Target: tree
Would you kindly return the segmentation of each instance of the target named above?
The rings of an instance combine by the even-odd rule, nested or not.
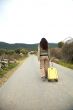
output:
[[[21,48],[20,50],[19,48],[14,51],[18,54],[20,54]]]
[[[20,52],[24,54],[27,54],[29,52],[27,50],[23,48],[23,50],[22,48]]]
[[[62,42],[58,42],[58,47],[61,48],[63,47],[64,43],[65,42],[60,41]]]

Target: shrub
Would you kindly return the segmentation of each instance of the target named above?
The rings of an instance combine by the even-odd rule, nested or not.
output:
[[[62,48],[64,44],[65,43],[61,41],[61,42],[58,43],[58,47],[61,48]]]
[[[63,58],[62,57],[62,49],[60,48],[51,48],[50,52],[51,56],[51,57],[55,57],[59,59]]]
[[[63,58],[64,60],[69,62],[73,62],[73,42],[71,43],[65,43],[63,47],[62,48]]]

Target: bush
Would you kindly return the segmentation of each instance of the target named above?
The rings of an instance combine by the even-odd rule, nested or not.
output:
[[[65,61],[72,62],[73,64],[73,42],[71,43],[65,43],[63,47],[62,48],[63,58]]]
[[[6,50],[4,49],[0,49],[0,55],[1,55],[5,54]]]
[[[61,48],[62,48],[64,44],[65,43],[61,41],[61,42],[58,43],[58,47]]]
[[[8,50],[4,53],[8,55],[12,55],[16,52],[13,50]]]
[[[18,63],[12,63],[14,64],[9,63],[8,66],[9,67],[3,67],[2,71],[1,69],[0,72],[0,78],[1,78],[10,70],[18,65]]]
[[[55,57],[59,59],[63,58],[62,57],[62,49],[60,48],[51,48],[50,52],[51,56],[51,57]]]

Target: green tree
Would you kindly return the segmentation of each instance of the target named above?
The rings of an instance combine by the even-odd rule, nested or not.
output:
[[[19,48],[14,51],[18,54],[20,54],[21,50],[21,48],[20,50]]]
[[[60,41],[62,42],[58,42],[58,47],[61,48],[63,47],[64,43],[65,42]]]
[[[29,52],[25,49],[21,49],[20,52],[24,54],[27,54]]]

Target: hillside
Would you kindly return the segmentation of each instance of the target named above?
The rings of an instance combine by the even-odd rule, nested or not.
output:
[[[11,44],[3,42],[0,42],[0,49],[14,49],[21,48],[25,48],[29,50],[37,50],[37,48],[38,44],[29,44],[19,43]],[[57,46],[57,44],[55,43],[49,43],[49,47],[52,48],[58,47]]]

